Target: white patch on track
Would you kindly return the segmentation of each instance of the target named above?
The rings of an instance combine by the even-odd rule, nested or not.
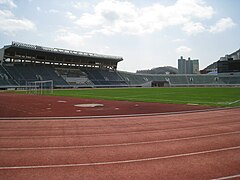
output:
[[[76,104],[73,106],[80,107],[84,107],[89,108],[87,107],[91,108],[98,107],[102,107],[105,105],[101,104]]]
[[[62,103],[66,103],[67,101],[62,100],[58,100],[57,102]]]

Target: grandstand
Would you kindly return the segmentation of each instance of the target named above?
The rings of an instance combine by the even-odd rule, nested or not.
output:
[[[52,80],[54,88],[67,88],[90,87],[154,87],[171,86],[175,87],[182,86],[240,86],[240,73],[234,73],[206,74],[202,75],[198,74],[146,74],[125,72],[117,70],[117,66],[124,58],[117,56],[100,55],[100,54],[69,50],[56,48],[52,48],[35,45],[26,44],[17,42],[11,42],[13,44],[4,46],[0,51],[0,89],[18,89],[27,88],[31,82],[44,81]]]
[[[103,55],[78,51],[55,48],[44,47],[16,42],[12,42],[12,44],[3,47],[0,51],[0,85],[1,89],[10,88],[25,88],[30,82],[52,80],[55,88],[72,87],[85,87],[126,86],[125,82],[118,74],[116,70],[118,62],[122,61],[124,58],[117,56],[113,56]]]
[[[149,74],[144,74],[124,72],[119,72],[119,73],[125,80],[129,86],[154,86],[150,83],[155,82],[153,83],[160,82],[159,85],[162,84],[162,87],[164,83],[161,83],[161,82],[168,82],[168,85],[165,83],[165,86],[179,87],[190,86],[219,86],[236,85],[240,85],[240,75],[235,75],[235,78],[239,80],[232,81],[228,80],[233,78],[233,77],[227,74],[224,75],[210,74],[199,75],[195,74],[184,75],[176,74],[163,75]],[[226,79],[225,81],[223,80]]]

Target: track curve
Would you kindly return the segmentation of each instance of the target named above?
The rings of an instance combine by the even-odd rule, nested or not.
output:
[[[240,173],[240,120],[239,118],[240,108],[195,112],[189,113],[169,114],[149,116],[104,118],[74,119],[14,120],[4,119],[0,121],[0,179],[7,179],[122,179],[208,179],[232,176],[237,177]]]

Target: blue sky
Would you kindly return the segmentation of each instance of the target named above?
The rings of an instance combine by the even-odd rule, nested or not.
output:
[[[131,0],[90,0],[86,1],[76,0],[0,0],[0,47],[11,43],[11,41],[16,41],[50,47],[54,47],[106,54],[123,56],[124,61],[119,63],[118,69],[132,72],[143,69],[150,69],[154,67],[165,66],[172,66],[177,67],[177,60],[180,56],[189,57],[200,60],[200,70],[226,54],[230,54],[240,48],[240,0]]]

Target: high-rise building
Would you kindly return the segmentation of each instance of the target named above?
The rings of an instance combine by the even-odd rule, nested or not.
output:
[[[182,58],[184,57],[182,55],[179,60],[178,58],[178,74],[186,74],[186,60]]]
[[[178,73],[181,74],[199,74],[199,61],[198,59],[192,60],[191,60],[189,56],[188,60],[184,59],[181,55],[180,59],[178,59]]]
[[[192,74],[199,74],[199,60],[193,60],[191,61],[192,67]]]

